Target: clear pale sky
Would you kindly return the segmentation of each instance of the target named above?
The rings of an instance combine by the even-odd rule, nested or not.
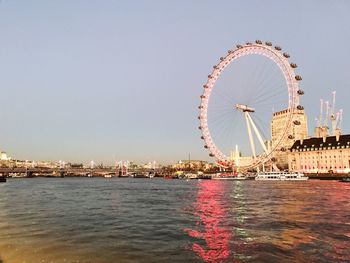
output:
[[[289,52],[299,67],[298,72],[303,78],[301,86],[306,93],[302,101],[308,115],[310,132],[315,124],[314,119],[319,113],[319,98],[330,98],[332,90],[337,90],[337,107],[344,109],[343,133],[350,133],[350,56],[348,50],[350,43],[350,1],[276,1],[166,1],[162,0],[136,1],[68,1],[25,1],[1,0],[0,6],[0,148],[16,159],[41,160],[62,160],[74,162],[87,162],[91,160],[112,164],[115,160],[126,159],[144,162],[155,160],[165,163],[187,158],[190,152],[192,159],[209,159],[200,139],[197,120],[199,99],[206,77],[220,57],[236,44],[257,39],[268,40],[280,45]]]

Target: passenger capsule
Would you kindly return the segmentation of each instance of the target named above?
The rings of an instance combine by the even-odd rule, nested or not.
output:
[[[297,108],[299,110],[304,110],[304,107],[302,105],[298,105]]]
[[[272,157],[271,160],[272,162],[276,162],[278,160],[274,157]]]
[[[257,43],[255,44],[262,44],[262,41],[258,40],[254,41]]]
[[[272,43],[268,41],[264,43],[268,46],[272,46]]]
[[[229,53],[227,54],[230,54],[234,52],[231,50],[226,51]]]
[[[299,95],[304,95],[304,91],[302,90],[298,90],[297,93]]]
[[[297,64],[293,63],[292,63],[289,65],[293,68],[297,68]]]
[[[293,135],[289,135],[288,138],[289,139],[294,139],[294,136]]]
[[[223,61],[224,59],[224,57],[220,57],[220,61]]]
[[[283,152],[287,151],[286,150],[286,148],[282,147],[280,150]]]
[[[200,98],[202,99],[206,98],[205,95],[201,95]]]
[[[211,79],[213,78],[212,75],[208,75],[208,78]]]
[[[209,87],[207,86],[209,85],[205,84],[204,83],[203,88],[207,89]]]
[[[201,136],[201,139],[204,140],[204,136]]]
[[[244,46],[238,44],[238,45],[235,46],[239,49],[243,47]]]
[[[209,147],[207,145],[203,145],[205,146],[203,147],[207,149]]]
[[[213,69],[218,69],[218,67],[219,66],[215,65],[214,64]]]
[[[197,117],[200,121],[201,117],[200,116]]]
[[[293,122],[295,125],[300,125],[302,123],[300,121],[296,120]]]
[[[296,75],[295,78],[297,81],[301,81],[302,79],[303,78],[299,75]]]
[[[291,56],[289,54],[285,52],[284,54],[283,52],[283,56],[286,58],[289,58]]]
[[[202,127],[200,126],[199,125],[198,129],[202,130]]]
[[[210,157],[214,157],[214,154],[210,153],[209,155]]]
[[[199,107],[198,105],[198,109],[202,109],[204,107],[200,105]]]
[[[281,51],[283,49],[279,46],[275,46],[275,49],[279,51]]]
[[[250,42],[246,42],[246,45],[252,45],[252,43]]]

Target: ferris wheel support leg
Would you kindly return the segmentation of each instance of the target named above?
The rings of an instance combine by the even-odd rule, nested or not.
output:
[[[268,151],[266,145],[265,145],[260,133],[259,132],[256,126],[248,112],[246,112],[246,116],[249,120],[253,128],[260,143],[266,154],[268,155]]]
[[[254,160],[255,158],[256,160],[256,155],[255,146],[252,134],[249,118],[250,117],[248,112],[244,112],[244,113],[246,120],[247,127],[248,133],[249,138],[252,152]]]
[[[260,133],[259,132],[249,113],[246,112],[246,115],[250,122],[253,128],[260,143],[266,154],[267,156],[269,153],[267,149],[266,145],[265,145]],[[274,170],[279,171],[278,166],[277,168],[276,164],[273,164],[273,166]],[[263,165],[263,170],[265,170],[264,163]]]

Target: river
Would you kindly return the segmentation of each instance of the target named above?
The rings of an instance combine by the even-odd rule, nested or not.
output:
[[[116,262],[350,262],[350,184],[333,181],[310,180],[303,182],[259,182],[253,181],[185,180],[101,178],[29,178],[25,179],[9,179],[7,183],[0,184],[0,263],[79,262],[95,262],[99,263]]]

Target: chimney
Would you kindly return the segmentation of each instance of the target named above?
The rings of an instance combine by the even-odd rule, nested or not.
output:
[[[317,138],[321,138],[322,137],[321,133],[322,135],[322,128],[320,127],[315,127],[314,133],[315,131],[315,137]]]
[[[328,138],[328,128],[329,130],[328,126],[323,126],[322,129],[322,133],[323,143],[327,142],[326,141],[327,136]]]
[[[338,128],[336,129],[335,130],[336,141],[338,142],[340,138],[341,132],[342,131]]]

